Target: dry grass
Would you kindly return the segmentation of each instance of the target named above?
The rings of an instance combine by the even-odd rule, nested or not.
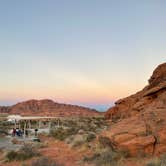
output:
[[[166,166],[166,154],[161,155],[159,158],[156,157],[152,159],[149,161],[148,162],[146,165],[147,166]]]
[[[26,144],[18,151],[9,151],[6,155],[7,162],[8,161],[23,161],[29,159],[33,157],[38,156],[40,155],[36,149],[36,148],[33,147],[32,144]]]
[[[46,157],[42,157],[32,162],[31,166],[62,166],[62,165],[53,160]]]

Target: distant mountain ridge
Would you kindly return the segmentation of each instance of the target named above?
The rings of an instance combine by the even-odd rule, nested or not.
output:
[[[55,102],[52,100],[46,99],[40,100],[36,100],[32,99],[27,101],[21,102],[11,106],[0,106],[0,113],[17,114],[27,116],[34,115],[39,116],[97,116],[103,114],[97,111],[97,110],[81,106],[74,105],[68,104],[64,104]]]

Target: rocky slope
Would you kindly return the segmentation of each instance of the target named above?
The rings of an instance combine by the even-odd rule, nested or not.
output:
[[[105,115],[107,119],[110,119],[111,127],[109,131],[105,133],[111,140],[117,148],[124,149],[130,152],[131,155],[146,155],[144,154],[157,155],[166,152],[166,63],[163,63],[156,68],[153,73],[149,80],[149,84],[142,90],[135,94],[123,99],[118,100],[115,104],[115,106],[111,108],[107,111]]]
[[[19,103],[15,105],[7,107],[0,107],[0,113],[18,114],[23,115],[34,115],[51,116],[96,116],[101,115],[101,113],[96,111],[96,110],[84,107],[74,105],[64,104],[55,103],[54,101],[45,99],[46,100],[31,100]]]

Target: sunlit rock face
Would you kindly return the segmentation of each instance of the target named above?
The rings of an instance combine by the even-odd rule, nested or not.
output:
[[[156,68],[153,73],[149,80],[149,84],[142,90],[133,95],[123,99],[118,100],[115,104],[115,106],[111,108],[106,112],[105,117],[110,120],[112,125],[110,130],[105,134],[116,144],[117,148],[122,148],[127,150],[133,155],[145,154],[156,155],[166,152],[166,63],[163,63]]]

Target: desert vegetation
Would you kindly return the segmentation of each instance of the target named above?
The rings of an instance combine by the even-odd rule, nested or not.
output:
[[[40,156],[40,154],[35,147],[31,144],[24,144],[20,150],[18,151],[9,151],[6,155],[6,161],[10,161],[8,162],[16,160],[17,161],[23,161],[31,158],[36,156]]]
[[[166,164],[166,154],[161,155],[160,157],[156,157],[147,162],[146,166],[165,166]]]
[[[31,166],[64,166],[55,161],[46,157],[42,157],[40,158],[39,158],[32,162]]]
[[[10,124],[9,123],[4,120],[6,120],[7,114],[0,114],[0,135],[3,136],[1,135],[6,135],[7,133],[8,128],[9,129]]]
[[[99,136],[99,137],[93,149],[93,153],[94,152],[91,156],[84,156],[83,161],[88,163],[92,163],[96,165],[97,166],[118,166],[122,165],[125,158],[129,157],[129,153],[126,151],[119,151],[114,149],[114,145],[112,143],[109,138],[103,136]]]
[[[54,138],[59,140],[64,141],[68,144],[75,146],[92,141],[97,137],[95,136],[108,127],[108,125],[104,118],[100,117],[94,117],[92,118],[81,118],[66,120],[63,122],[62,123],[64,127],[58,127],[52,128],[51,133],[50,131],[50,136],[54,137]]]
[[[109,166],[125,166],[128,161],[132,161],[139,164],[141,159],[141,166],[164,166],[166,159],[165,155],[158,157],[146,159],[146,156],[132,157],[129,151],[125,149],[117,149],[116,144],[109,139],[103,132],[111,129],[109,129],[108,121],[102,117],[87,117],[81,118],[70,118],[60,121],[60,125],[58,127],[56,121],[52,123],[50,134],[39,134],[39,138],[41,139],[41,142],[31,142],[22,144],[21,148],[17,150],[12,150],[7,152],[1,151],[2,156],[5,156],[2,160],[4,164],[12,164],[13,162],[24,163],[24,164],[19,166],[36,166],[34,165],[43,166],[62,166],[62,162],[65,165],[67,161],[65,158],[72,158],[69,165],[73,164],[72,166],[78,165]],[[52,159],[52,152],[56,157]],[[66,161],[61,161],[63,157]]]

